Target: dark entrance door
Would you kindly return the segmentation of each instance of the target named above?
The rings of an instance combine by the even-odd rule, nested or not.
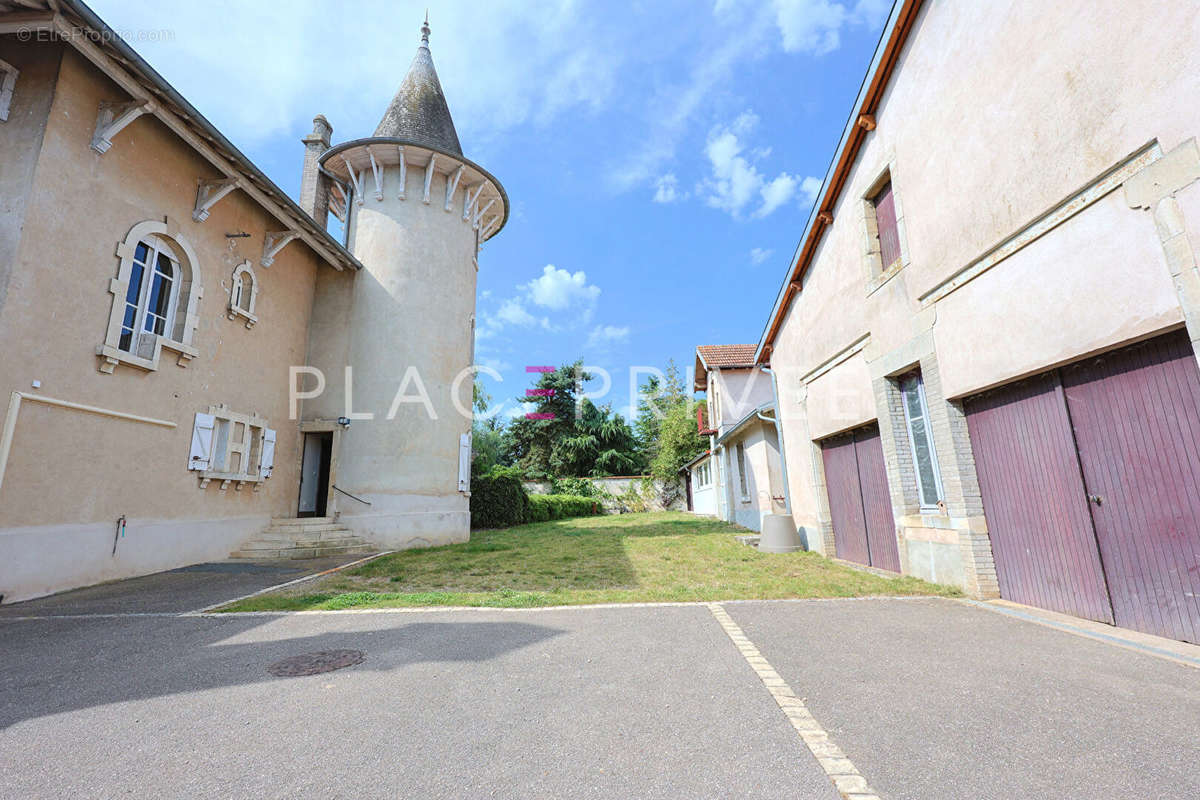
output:
[[[829,439],[822,443],[822,452],[837,558],[899,572],[900,566],[894,519],[891,506],[881,441],[877,426],[872,425]]]
[[[1003,597],[1180,640],[1200,642],[1200,371],[1187,335],[1180,331],[968,400],[966,412]]]
[[[333,432],[304,433],[304,441],[298,509],[298,517],[322,517],[327,515],[328,492]]]

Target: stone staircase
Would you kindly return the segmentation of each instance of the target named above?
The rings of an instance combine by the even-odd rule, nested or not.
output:
[[[331,517],[314,517],[310,518],[274,518],[268,527],[231,554],[230,558],[264,560],[307,559],[356,554],[368,554],[378,552],[376,548]]]

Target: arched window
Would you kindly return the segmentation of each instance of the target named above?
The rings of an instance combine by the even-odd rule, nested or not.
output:
[[[159,356],[163,348],[177,352],[179,366],[184,366],[199,353],[192,345],[192,336],[198,322],[198,306],[202,291],[198,263],[193,249],[183,236],[172,230],[169,222],[149,220],[134,225],[116,249],[120,262],[117,275],[110,283],[109,290],[113,295],[113,303],[104,343],[97,348],[101,372],[112,373],[119,362],[150,370],[157,370]]]
[[[258,281],[248,260],[236,267],[233,273],[230,291],[229,318],[234,319],[240,317],[244,319],[247,328],[252,327],[257,321],[255,310],[258,291]]]
[[[136,244],[130,277],[126,292],[118,349],[145,358],[153,357],[154,337],[173,334],[175,313],[177,307],[180,269],[179,259],[162,237],[150,236]]]

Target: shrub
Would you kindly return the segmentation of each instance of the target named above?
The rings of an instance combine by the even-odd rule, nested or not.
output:
[[[530,499],[523,486],[519,469],[496,467],[485,475],[473,475],[471,483],[470,511],[472,529],[499,528],[522,524],[530,517]]]
[[[597,515],[600,511],[600,505],[598,501],[590,497],[553,494],[555,495],[534,495],[529,498],[529,511],[528,522],[541,522],[565,518]]]
[[[577,477],[554,478],[551,483],[551,493],[555,495],[570,495],[578,497],[599,497],[599,489],[590,479]]]

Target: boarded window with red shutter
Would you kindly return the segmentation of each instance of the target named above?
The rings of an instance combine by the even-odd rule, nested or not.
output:
[[[874,207],[879,240],[882,265],[882,269],[886,270],[894,265],[901,257],[901,252],[894,198],[890,179],[872,200]]]

